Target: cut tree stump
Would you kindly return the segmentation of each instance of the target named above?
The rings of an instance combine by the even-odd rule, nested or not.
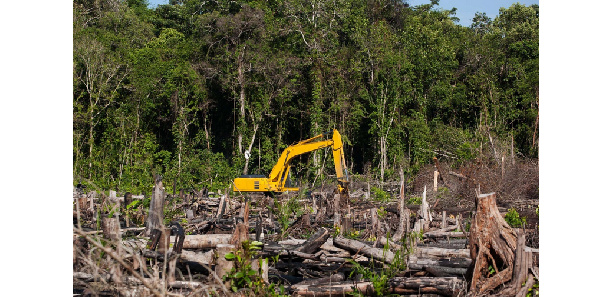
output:
[[[104,238],[112,240],[117,241],[120,239],[120,228],[118,219],[113,217],[114,218],[103,217],[102,220],[102,226],[103,234]]]
[[[471,257],[474,261],[473,274],[469,291],[471,295],[476,296],[487,294],[497,288],[510,281],[513,276],[513,267],[515,263],[515,251],[517,247],[517,236],[515,232],[504,219],[497,208],[495,192],[488,194],[482,194],[477,197],[477,212],[473,220],[469,237],[469,245]]]
[[[146,223],[146,236],[149,236],[153,229],[159,229],[159,230],[163,228],[164,209],[165,195],[165,189],[164,189],[161,176],[157,176],[153,190],[148,216]]]

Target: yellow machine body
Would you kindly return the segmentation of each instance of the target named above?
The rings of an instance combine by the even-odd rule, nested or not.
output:
[[[291,161],[297,156],[320,149],[332,147],[333,157],[338,182],[339,191],[344,192],[349,179],[344,157],[343,144],[339,133],[335,128],[331,139],[324,138],[328,133],[319,135],[309,139],[301,141],[286,148],[271,171],[268,177],[257,175],[248,175],[239,177],[234,179],[233,191],[246,192],[272,192],[279,193],[287,191],[299,191],[298,187],[293,186],[289,177]]]

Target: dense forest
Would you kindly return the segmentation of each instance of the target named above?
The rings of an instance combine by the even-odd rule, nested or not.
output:
[[[243,174],[268,174],[283,149],[294,142],[336,129],[343,135],[347,164],[351,172],[384,181],[396,178],[401,169],[409,176],[436,157],[457,165],[479,158],[497,159],[512,154],[520,158],[538,158],[539,56],[539,10],[537,5],[527,6],[517,4],[501,9],[495,19],[476,13],[470,27],[458,26],[454,12],[439,8],[436,0],[427,5],[411,6],[407,0],[313,0],[229,1],[171,0],[169,4],[150,9],[146,0],[73,0],[73,179],[100,189],[116,189],[137,193],[151,190],[154,174],[162,174],[167,191],[194,188],[226,189],[234,177]],[[305,183],[314,183],[333,171],[330,153],[322,150],[301,157],[295,165],[296,175]],[[251,158],[243,157],[248,150]]]

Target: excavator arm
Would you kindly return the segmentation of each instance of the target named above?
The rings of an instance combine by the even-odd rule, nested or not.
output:
[[[332,148],[334,163],[338,182],[339,192],[344,191],[348,182],[348,174],[344,159],[343,144],[339,132],[334,129],[332,139],[324,139],[329,133],[322,134],[306,140],[301,141],[286,148],[271,171],[268,177],[252,176],[243,176],[234,180],[234,190],[242,192],[273,192],[298,191],[298,188],[285,185],[288,178],[291,162],[297,156],[328,147]]]

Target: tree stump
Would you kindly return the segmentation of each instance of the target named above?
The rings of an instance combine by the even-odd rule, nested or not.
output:
[[[102,220],[102,226],[103,234],[104,238],[116,241],[120,239],[120,228],[118,219],[113,217],[114,218],[103,217]]]
[[[470,294],[475,296],[486,294],[512,279],[515,259],[515,253],[517,246],[517,236],[515,232],[504,219],[497,208],[495,192],[488,194],[482,194],[477,197],[477,212],[473,220],[471,227],[469,240],[471,257],[474,261],[473,273],[470,288]]]
[[[150,206],[148,216],[146,223],[146,236],[150,235],[151,230],[156,229],[162,229],[163,227],[164,210],[165,196],[165,190],[162,181],[162,177],[158,176],[155,181],[155,187],[154,185]]]
[[[235,245],[227,244],[218,244],[216,248],[216,261],[215,272],[218,278],[221,279],[231,271],[234,266],[234,261],[228,261],[225,257],[226,253],[234,252],[236,249]],[[223,283],[227,288],[231,288],[231,281],[229,280]]]

